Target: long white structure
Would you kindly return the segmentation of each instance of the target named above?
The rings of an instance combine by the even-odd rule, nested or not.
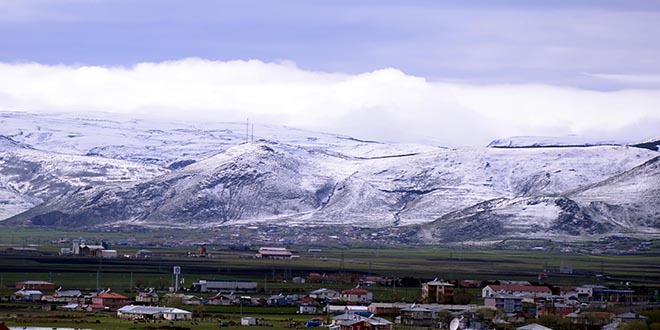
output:
[[[121,308],[117,311],[117,315],[119,318],[132,320],[143,319],[148,320],[161,319],[173,321],[179,321],[192,320],[192,312],[176,308],[168,307],[137,306],[130,305]]]

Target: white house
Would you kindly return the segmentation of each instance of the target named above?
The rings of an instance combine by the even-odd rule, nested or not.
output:
[[[540,286],[516,285],[488,285],[482,289],[482,298],[490,297],[497,294],[507,294],[525,297],[544,297],[552,295],[552,291],[548,287]]]
[[[594,296],[593,295],[594,289],[598,290],[599,289],[606,289],[606,287],[605,286],[597,285],[582,285],[584,286],[577,287],[576,290],[578,297],[586,297],[590,298]]]
[[[371,302],[372,298],[372,293],[364,289],[358,288],[351,289],[342,291],[341,296],[341,300],[351,303],[367,303]]]
[[[53,294],[53,301],[60,302],[77,302],[84,301],[84,299],[82,299],[82,294],[80,290],[63,290],[59,287]]]
[[[366,306],[362,306],[350,305],[346,306],[336,305],[328,305],[324,307],[324,313],[332,314],[337,313],[352,313],[365,312],[369,312],[368,307]]]
[[[329,289],[325,288],[321,288],[311,292],[309,295],[310,297],[315,299],[330,300],[335,300],[339,298],[340,297],[340,293],[334,290]]]
[[[130,305],[118,309],[117,314],[118,318],[134,320],[140,319],[149,320],[155,320],[162,319],[172,321],[179,321],[192,320],[192,312],[176,308],[168,307],[137,306]]]
[[[252,317],[242,317],[241,320],[241,325],[247,326],[256,325],[256,318]]]
[[[317,312],[317,308],[316,306],[302,305],[300,306],[299,307],[299,313],[302,314],[316,314]]]
[[[222,294],[218,293],[208,299],[208,303],[211,305],[231,305],[238,304],[240,299],[232,294],[226,295],[228,294]]]
[[[29,290],[21,289],[13,294],[13,299],[15,300],[34,301],[40,301],[43,295],[41,291],[37,290]]]
[[[137,302],[151,304],[155,304],[159,302],[159,297],[157,293],[152,289],[151,289],[147,292],[141,292],[135,297],[135,301]]]

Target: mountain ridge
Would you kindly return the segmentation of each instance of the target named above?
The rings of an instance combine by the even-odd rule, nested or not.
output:
[[[602,187],[597,197],[612,193],[604,182],[615,177],[626,178],[619,186],[639,185],[637,178],[655,179],[651,165],[659,154],[649,149],[617,145],[548,146],[546,140],[539,144],[528,138],[518,141],[515,148],[479,147],[450,148],[425,145],[382,143],[323,133],[272,127],[257,128],[261,132],[269,132],[270,137],[258,136],[254,142],[246,143],[245,126],[237,124],[214,124],[202,129],[167,124],[161,127],[137,120],[124,131],[117,127],[123,121],[99,121],[57,116],[49,123],[48,116],[16,117],[0,112],[5,128],[0,134],[8,136],[8,148],[0,157],[0,204],[14,205],[4,213],[10,217],[1,225],[77,228],[93,225],[100,228],[128,226],[159,227],[200,227],[257,224],[308,226],[354,225],[374,228],[405,227],[416,228],[420,242],[502,238],[507,231],[515,237],[559,238],[563,235],[594,237],[627,231],[656,236],[656,222],[623,225],[611,220],[634,206],[644,208],[636,216],[655,216],[653,186],[644,187],[650,193],[634,195],[628,204],[596,200],[583,189]],[[30,152],[47,166],[35,167],[51,169],[47,182],[54,187],[68,181],[66,186],[47,195],[38,195],[35,188],[24,195],[8,188],[35,180],[30,175],[12,176],[6,169],[23,168]],[[122,131],[121,143],[98,138],[111,136]],[[80,168],[87,162],[96,172],[91,176]],[[9,152],[20,153],[20,158],[10,158]],[[478,234],[473,231],[480,228],[491,230]],[[437,230],[440,225],[447,226],[448,230]],[[39,149],[30,149],[37,141]],[[84,177],[104,178],[95,181]]]

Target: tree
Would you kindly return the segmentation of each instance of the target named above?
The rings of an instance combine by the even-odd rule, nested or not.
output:
[[[645,321],[634,321],[624,325],[623,330],[648,330],[648,326]]]

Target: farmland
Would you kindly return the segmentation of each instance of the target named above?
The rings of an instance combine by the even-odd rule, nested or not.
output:
[[[544,242],[513,242],[508,245],[472,246],[441,245],[433,246],[401,246],[373,245],[366,247],[364,242],[356,242],[355,247],[348,244],[308,245],[286,244],[299,258],[280,260],[255,258],[256,249],[267,242],[252,244],[226,244],[214,239],[213,232],[164,231],[128,233],[120,232],[67,232],[0,228],[0,296],[7,297],[15,291],[14,283],[27,280],[49,281],[65,289],[75,288],[87,293],[109,288],[132,299],[138,291],[153,288],[164,293],[174,286],[173,266],[181,266],[181,290],[188,290],[201,279],[257,281],[258,289],[247,294],[264,298],[279,294],[305,294],[322,287],[339,291],[353,287],[361,275],[400,279],[390,285],[369,286],[375,302],[419,302],[420,283],[436,278],[447,280],[521,280],[539,282],[539,272],[549,277],[542,281],[558,286],[589,284],[641,287],[650,295],[654,288],[660,288],[660,250],[657,242],[622,241],[616,248],[638,251],[615,254],[588,252],[603,250],[613,243],[599,242],[571,246],[571,250],[555,248],[551,243],[539,248]],[[116,319],[113,314],[52,311],[42,310],[42,305],[2,302],[0,307],[5,313],[1,318],[10,325],[51,326],[98,329],[154,329],[168,324],[135,323]],[[194,323],[176,325],[200,329],[217,329],[219,324],[233,325],[238,323],[242,314],[263,319],[262,323],[278,328],[298,327],[311,316],[297,314],[296,307],[226,306],[184,306],[176,302],[169,302],[196,313]],[[108,242],[118,253],[118,257],[109,259],[86,256],[57,255],[61,248],[71,247],[71,238],[84,237],[91,243]],[[458,290],[472,304],[483,304],[479,288]],[[334,280],[321,283],[299,280],[307,279],[310,273],[332,275]],[[148,249],[154,254],[147,259],[134,257],[140,249]],[[194,293],[207,300],[213,293]],[[559,272],[560,266],[570,267],[571,273]],[[201,245],[205,247],[204,257],[197,254]]]

